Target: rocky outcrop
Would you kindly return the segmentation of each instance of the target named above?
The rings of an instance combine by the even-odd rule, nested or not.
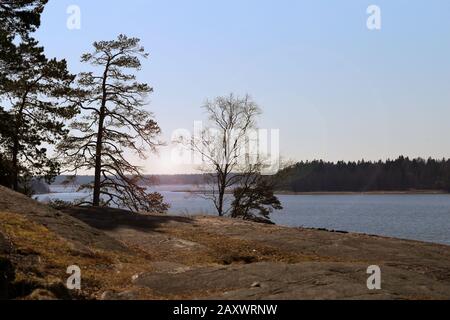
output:
[[[8,190],[0,188],[0,299],[106,299],[298,299],[450,299],[450,246],[357,234],[298,228],[289,228],[217,217],[201,217],[142,216],[118,209],[73,208],[64,212],[54,210]],[[82,291],[69,291],[65,286],[67,267],[74,264],[82,269]],[[380,266],[382,273],[382,290],[371,291],[367,287],[367,268],[372,265]]]
[[[141,252],[137,252],[111,237],[100,231],[67,214],[60,212],[38,203],[27,197],[13,192],[0,186],[0,299],[85,299],[98,298],[102,291],[116,286],[120,287],[128,285],[135,267],[144,270],[146,261]],[[81,291],[70,290],[66,287],[67,267],[77,265],[84,269],[83,280],[84,286]],[[109,271],[116,274],[118,278],[110,281]]]
[[[73,209],[70,213],[75,217],[129,246],[146,252],[150,257],[152,271],[138,273],[132,279],[134,288],[121,292],[108,292],[103,298],[122,299],[138,296],[141,290],[150,290],[155,297],[166,299],[381,299],[450,299],[450,246],[357,234],[298,228],[287,228],[224,218],[208,217],[131,216],[128,212],[116,210]],[[379,265],[382,271],[382,290],[371,291],[367,287],[367,268],[372,265]]]

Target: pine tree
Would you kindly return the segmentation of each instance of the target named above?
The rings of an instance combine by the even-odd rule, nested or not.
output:
[[[47,60],[43,52],[31,35],[40,25],[40,18],[47,0],[23,0],[19,1],[0,1],[0,48],[0,141],[2,176],[1,183],[14,189],[24,191],[31,176],[43,176],[49,180],[57,173],[58,164],[47,157],[47,151],[44,145],[53,143],[65,132],[62,121],[73,115],[74,109],[60,105],[63,94],[67,94],[68,85],[74,78],[68,73],[65,61]]]
[[[6,116],[8,123],[1,137],[1,147],[11,164],[11,188],[17,191],[23,191],[32,177],[44,177],[49,183],[58,173],[59,164],[53,159],[49,159],[46,146],[56,144],[67,132],[64,122],[74,116],[76,112],[75,106],[63,102],[71,91],[70,86],[74,79],[67,69],[67,64],[65,60],[47,59],[43,52],[43,48],[38,46],[37,40],[27,39],[17,47],[17,52],[20,62],[15,68],[13,75],[9,75],[3,79],[3,94],[7,101]]]
[[[40,17],[43,11],[44,7],[48,0],[23,0],[17,1],[4,1],[0,2],[0,21],[2,26],[1,33],[12,35],[16,34],[24,36],[33,31],[40,25]]]
[[[14,74],[14,68],[20,64],[20,52],[17,51],[17,44],[30,39],[30,33],[34,32],[40,25],[40,17],[47,0],[22,0],[20,1],[1,1],[0,4],[0,64],[0,96],[2,93],[2,86],[3,82],[8,75]]]
[[[82,55],[82,61],[91,64],[99,73],[90,72],[80,73],[78,81],[78,104],[83,111],[82,116],[72,123],[72,133],[58,148],[64,160],[65,167],[76,175],[81,170],[85,172],[94,170],[95,180],[93,184],[84,185],[80,189],[87,189],[93,192],[93,200],[88,203],[94,206],[113,205],[136,211],[155,212],[165,212],[168,208],[160,194],[147,192],[147,186],[151,183],[143,175],[140,168],[130,163],[126,158],[126,152],[131,151],[146,160],[146,150],[154,151],[161,144],[156,140],[161,131],[152,114],[144,109],[146,96],[153,91],[147,84],[139,83],[132,71],[141,69],[141,58],[148,58],[147,54],[137,38],[130,38],[121,34],[116,40],[95,42],[93,52]]]

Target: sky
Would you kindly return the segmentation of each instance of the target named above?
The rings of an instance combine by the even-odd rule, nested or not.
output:
[[[67,59],[71,73],[76,73],[90,69],[79,62],[81,54],[91,51],[93,41],[114,39],[120,34],[139,37],[150,55],[138,77],[155,88],[146,108],[153,112],[163,131],[162,138],[168,145],[142,164],[147,173],[186,173],[195,171],[192,166],[176,166],[171,159],[171,134],[178,129],[193,130],[194,121],[205,120],[201,107],[206,99],[231,93],[250,94],[263,110],[258,127],[280,130],[280,154],[286,160],[373,160],[393,158],[398,156],[450,158],[450,18],[450,0],[415,1],[409,0],[348,0],[344,1],[312,0],[273,1],[259,0],[127,0],[50,0],[46,8],[36,37],[44,47],[48,56]],[[381,11],[381,30],[367,29],[367,7],[377,5]],[[71,4],[80,7],[80,29],[67,28],[68,8]]]

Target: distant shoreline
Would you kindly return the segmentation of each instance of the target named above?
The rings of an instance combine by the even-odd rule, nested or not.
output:
[[[450,195],[450,193],[445,191],[435,190],[418,190],[416,191],[378,191],[356,192],[347,192],[343,191],[335,192],[301,192],[283,191],[279,191],[275,193],[278,195]]]
[[[309,196],[338,195],[450,195],[450,192],[442,190],[406,190],[404,191],[366,191],[362,192],[350,191],[328,191],[306,192],[284,191],[275,191],[275,195],[305,195]],[[165,190],[169,192],[180,193],[191,193],[195,194],[206,193],[209,191],[208,190],[198,189],[182,189],[178,190]],[[227,191],[226,194],[232,194],[232,191]],[[53,187],[61,187],[61,185],[53,185]],[[48,192],[51,193],[61,193],[59,192]]]
[[[360,192],[342,191],[330,192],[326,191],[320,192],[305,192],[283,191],[276,191],[275,194],[278,195],[306,195],[310,196],[335,195],[450,195],[450,193],[446,191],[440,190],[411,190],[409,191],[372,191]],[[184,193],[204,193],[208,190],[177,190],[171,192]],[[230,190],[227,194],[231,194]]]

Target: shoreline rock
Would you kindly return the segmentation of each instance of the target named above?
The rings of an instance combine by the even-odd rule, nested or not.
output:
[[[284,227],[210,216],[186,217],[133,215],[124,210],[101,208],[73,208],[60,212],[0,186],[0,268],[7,276],[0,279],[0,298],[33,299],[104,299],[108,300],[151,299],[282,299],[450,299],[450,246],[336,231]],[[70,292],[63,286],[67,278],[66,268],[76,263],[82,271],[82,292]],[[382,291],[372,291],[367,288],[367,267],[378,264],[382,271]],[[18,287],[23,291],[11,294],[10,288]]]

